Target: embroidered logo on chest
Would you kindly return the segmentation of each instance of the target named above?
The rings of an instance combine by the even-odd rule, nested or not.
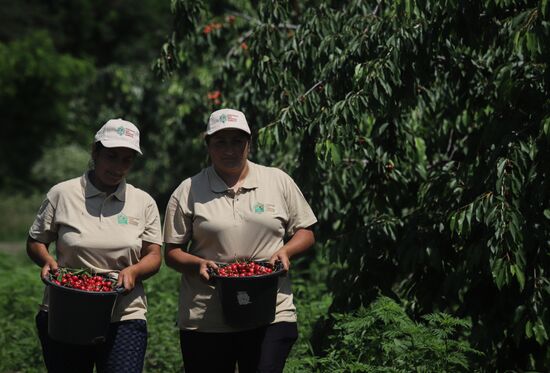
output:
[[[254,213],[259,214],[266,212],[274,213],[275,211],[275,206],[274,204],[258,202],[253,205],[252,210]]]
[[[125,214],[121,213],[117,216],[117,220],[118,224],[125,225],[129,224],[128,223],[128,218]]]
[[[121,225],[128,225],[128,224],[137,226],[138,224],[139,226],[139,218],[133,217],[128,216],[123,213],[121,213],[117,215],[117,223]]]
[[[264,204],[258,202],[254,205],[253,210],[254,212],[259,214],[264,212],[265,210]]]

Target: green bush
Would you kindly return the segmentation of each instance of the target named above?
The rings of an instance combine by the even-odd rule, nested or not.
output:
[[[38,310],[38,306],[42,298],[43,287],[39,277],[39,269],[30,260],[26,260],[25,254],[6,254],[0,252],[0,275],[3,280],[0,283],[0,335],[0,372],[22,372],[31,373],[44,371],[41,350],[35,326],[34,317]]]
[[[62,146],[49,148],[45,150],[42,156],[33,166],[31,170],[32,178],[37,181],[38,190],[47,190],[52,186],[62,181],[80,176],[86,170],[91,157],[91,153],[90,149],[84,149],[80,146],[73,144]]]
[[[461,333],[470,329],[469,323],[444,313],[433,313],[424,317],[424,322],[418,323],[411,320],[399,304],[387,297],[380,297],[367,308],[361,308],[354,313],[335,314],[335,334],[330,337],[331,343],[327,356],[317,359],[316,371],[325,372],[385,372],[398,373],[421,372],[427,373],[464,372],[473,372],[471,359],[482,354],[469,346]]]
[[[0,150],[0,157],[4,160],[0,165],[0,188],[12,190],[24,189],[29,190],[28,171],[39,158],[44,150],[53,143],[54,137],[70,129],[69,114],[73,112],[74,97],[79,97],[86,83],[95,75],[95,67],[88,61],[58,52],[49,34],[43,31],[38,31],[27,34],[22,38],[6,44],[0,42],[0,111],[2,115],[3,129]]]
[[[326,281],[328,274],[334,266],[325,258],[326,247],[330,244],[326,243],[323,246],[319,245],[315,248],[318,252],[310,251],[313,259],[307,257],[301,258],[292,262],[292,268],[290,274],[292,277],[294,300],[297,309],[299,336],[291,351],[285,366],[285,372],[290,373],[300,373],[308,370],[313,364],[314,359],[310,342],[313,328],[317,319],[327,315],[329,307],[332,301],[332,295],[327,289]]]
[[[33,222],[44,195],[27,195],[19,194],[7,195],[5,192],[0,195],[0,241],[22,241],[26,239],[30,227]]]

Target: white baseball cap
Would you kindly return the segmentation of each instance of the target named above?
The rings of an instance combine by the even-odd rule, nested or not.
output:
[[[119,118],[120,119],[112,119],[107,121],[98,131],[95,136],[95,142],[101,141],[102,145],[108,148],[119,147],[124,147],[132,149],[136,151],[140,154],[143,154],[139,146],[140,133],[137,127],[133,123]]]
[[[211,114],[208,122],[206,131],[206,135],[211,135],[218,131],[225,129],[238,129],[243,131],[250,135],[251,132],[244,114],[240,111],[232,109],[221,109],[216,111]]]

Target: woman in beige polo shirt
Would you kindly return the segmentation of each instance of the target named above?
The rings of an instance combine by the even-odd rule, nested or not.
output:
[[[281,261],[288,272],[292,257],[310,248],[315,241],[311,228],[317,221],[311,209],[293,180],[281,170],[256,164],[248,160],[251,133],[244,114],[238,110],[222,109],[211,114],[206,132],[206,143],[211,165],[196,175],[183,181],[173,193],[168,203],[164,222],[165,260],[168,265],[182,273],[181,281],[178,324],[180,329],[180,344],[186,372],[234,372],[236,363],[240,372],[280,372],[297,337],[296,314],[289,276],[280,277],[276,305],[275,319],[271,324],[241,328],[228,325],[224,320],[220,302],[214,286],[209,283],[209,268],[217,268],[216,263],[228,263],[237,258],[250,258],[257,260]]]
[[[48,286],[36,321],[46,366],[49,372],[93,372],[94,364],[98,372],[142,372],[147,341],[146,302],[142,281],[156,273],[160,267],[162,260],[160,246],[162,242],[160,220],[157,205],[149,194],[124,182],[137,154],[141,154],[139,143],[139,131],[135,125],[125,120],[114,119],[109,121],[97,132],[92,150],[93,168],[80,177],[59,183],[50,189],[29,232],[27,251],[31,259],[41,267],[41,276],[45,277],[59,266],[73,268],[88,268],[99,273],[118,272],[118,285],[124,287],[125,293],[117,298],[113,311],[107,341],[96,345],[84,346],[65,343],[54,340],[48,334]],[[49,252],[49,244],[55,241],[56,257]]]

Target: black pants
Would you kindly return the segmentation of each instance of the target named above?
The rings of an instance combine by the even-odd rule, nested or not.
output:
[[[144,358],[147,345],[147,325],[145,320],[130,320],[111,323],[108,336],[105,343],[89,346],[76,345],[59,342],[49,337],[48,332],[48,312],[40,311],[36,317],[36,323],[46,366],[49,373],[92,373],[95,365],[98,373],[111,372],[139,373],[143,371]]]
[[[218,372],[225,373],[234,373],[237,362],[240,373],[257,372],[282,372],[289,353],[298,336],[297,323],[281,322],[250,330],[228,333],[209,333],[180,330],[180,344],[186,373]]]

